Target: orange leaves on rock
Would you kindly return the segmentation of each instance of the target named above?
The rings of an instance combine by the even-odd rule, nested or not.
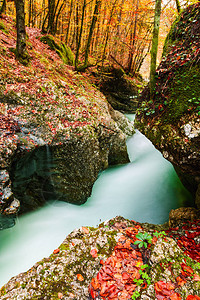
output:
[[[91,249],[90,253],[93,258],[97,258],[98,256],[97,252],[98,252],[96,248],[92,248],[94,249]]]
[[[58,294],[58,299],[62,299],[63,297],[63,295],[60,291]]]
[[[200,276],[196,274],[194,274],[193,280],[196,281],[200,281]]]
[[[91,284],[95,291],[96,290],[99,288],[99,283],[96,277],[94,278],[93,279],[92,277]]]
[[[155,290],[155,291],[159,292],[165,290],[163,289],[171,290],[175,289],[175,286],[170,282],[164,283],[166,282],[161,281],[157,281],[159,282],[156,282],[154,286]]]
[[[157,299],[174,300],[181,300],[181,298],[179,294],[174,292],[175,286],[172,282],[167,282],[159,281],[154,284],[154,288],[156,293],[156,297]]]
[[[128,280],[130,277],[131,276],[127,273],[126,272],[122,273],[122,279],[124,280]]]
[[[178,246],[183,250],[186,255],[191,257],[191,258],[196,260],[200,263],[200,243],[199,243],[194,239],[195,237],[200,235],[200,220],[196,220],[193,222],[189,222],[185,223],[185,225],[180,228],[179,227],[173,228],[171,228],[165,232],[170,233],[171,237],[175,238],[177,241]],[[183,274],[184,270],[182,270],[183,275],[186,276],[186,274]],[[187,277],[188,276],[190,276],[189,273],[187,273]]]
[[[89,229],[86,227],[82,227],[82,231],[87,234],[89,233]]]
[[[186,280],[182,278],[181,278],[179,275],[176,279],[177,284],[182,287],[186,282]]]
[[[60,252],[60,249],[58,248],[54,250],[53,253],[56,254]]]
[[[89,289],[90,296],[94,299],[98,299],[115,300],[124,300],[130,299],[136,286],[134,279],[139,279],[141,275],[140,275],[139,271],[142,264],[143,265],[142,255],[141,255],[140,251],[136,251],[133,246],[134,246],[135,235],[138,231],[138,228],[129,227],[124,230],[126,234],[121,236],[119,240],[120,240],[115,247],[112,255],[104,262],[103,266],[95,278],[93,278],[90,284]],[[146,288],[146,285],[143,286]]]
[[[82,282],[83,280],[84,282],[84,277],[80,274],[77,274],[77,279]]]
[[[182,275],[187,276],[191,276],[194,272],[194,270],[190,267],[183,263],[181,265],[182,270],[181,271]]]
[[[196,295],[188,295],[186,299],[187,300],[200,300],[200,297]]]
[[[181,296],[177,293],[174,293],[170,296],[170,300],[182,300]]]

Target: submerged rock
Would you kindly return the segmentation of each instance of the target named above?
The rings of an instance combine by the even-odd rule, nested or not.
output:
[[[182,182],[195,198],[197,188],[200,183],[200,100],[199,96],[200,84],[200,23],[200,2],[190,6],[182,12],[173,25],[165,43],[164,51],[162,60],[156,72],[156,88],[152,99],[150,99],[149,87],[146,88],[141,95],[141,105],[136,117],[136,125],[140,131],[142,131],[162,153],[164,157],[170,161],[174,166]]]

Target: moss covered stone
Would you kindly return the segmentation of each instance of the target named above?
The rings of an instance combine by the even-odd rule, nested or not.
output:
[[[65,43],[61,42],[56,42],[54,38],[50,35],[45,35],[40,38],[41,41],[49,45],[49,46],[51,50],[55,50],[60,57],[63,61],[65,63],[69,65],[74,65],[74,55],[69,47],[67,47]]]
[[[162,60],[156,72],[156,87],[153,95],[153,99],[150,100],[150,91],[148,85],[140,96],[140,107],[138,110],[136,118],[136,125],[153,143],[163,154],[163,156],[173,163],[183,183],[194,195],[200,180],[200,98],[200,55],[199,51],[200,45],[200,2],[188,7],[181,13],[173,24],[165,43]]]

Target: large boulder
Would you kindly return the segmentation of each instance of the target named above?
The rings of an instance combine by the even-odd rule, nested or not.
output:
[[[2,21],[8,33],[0,31],[0,43],[4,43],[4,48],[0,46],[0,62],[1,66],[0,93],[0,229],[13,226],[13,219],[18,211],[21,213],[38,207],[50,199],[57,199],[76,204],[83,204],[91,194],[92,187],[100,171],[113,164],[121,164],[129,162],[125,139],[134,132],[133,124],[122,115],[112,110],[103,95],[93,86],[88,82],[87,78],[73,71],[72,67],[63,63],[61,52],[62,45],[49,36],[42,36],[40,30],[35,28],[27,28],[27,33],[29,37],[28,49],[31,60],[29,66],[22,66],[15,58],[12,48],[16,37],[14,29],[15,25],[10,17],[4,16]]]
[[[67,119],[63,120],[62,115],[66,114],[65,110],[60,104],[58,116],[56,107],[48,110],[55,125],[50,124],[45,113],[38,121],[30,110],[28,106],[23,110],[23,114],[13,115],[17,107],[16,104],[6,104],[12,114],[6,116],[7,125],[2,129],[0,161],[1,165],[0,187],[1,193],[0,212],[5,215],[16,214],[20,205],[20,212],[24,212],[36,208],[51,199],[57,199],[76,204],[81,204],[85,202],[91,193],[93,185],[100,171],[113,164],[121,164],[129,162],[129,159],[126,146],[126,138],[134,132],[133,125],[126,117],[110,108],[104,99],[102,99],[101,112],[104,116],[101,123],[96,118],[96,124],[87,124],[87,121],[79,122]],[[81,99],[83,106],[86,99]],[[53,129],[51,126],[57,127],[57,130]],[[1,118],[6,117],[1,113]],[[39,108],[35,105],[36,110]]]
[[[27,271],[11,278],[0,290],[0,300],[18,299],[25,300],[40,299],[47,300],[52,299],[75,300],[102,299],[144,299],[148,300],[157,299],[199,299],[200,294],[199,243],[199,234],[200,222],[196,220],[193,224],[189,222],[166,231],[158,231],[157,225],[147,224],[141,224],[120,217],[116,217],[100,224],[97,228],[91,227],[82,227],[71,232],[62,243],[50,256],[39,261]],[[139,248],[136,244],[140,241],[146,243],[146,248],[139,243]]]
[[[149,85],[146,87],[141,96],[141,103],[136,118],[136,127],[143,132],[163,154],[163,156],[173,164],[183,183],[191,192],[195,198],[197,188],[200,183],[200,87],[200,2],[190,6],[181,13],[173,25],[169,34],[166,40],[162,60],[156,72],[156,87],[153,95],[153,99],[150,99]]]

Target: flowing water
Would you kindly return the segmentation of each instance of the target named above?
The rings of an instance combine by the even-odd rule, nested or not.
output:
[[[169,212],[172,208],[176,208],[184,205],[191,197],[184,188],[178,178],[171,164],[163,158],[161,154],[156,150],[149,140],[144,137],[138,130],[135,135],[127,141],[128,150],[131,163],[125,165],[110,168],[101,173],[93,188],[92,195],[84,205],[78,206],[63,202],[55,201],[48,203],[42,208],[19,217],[14,227],[0,231],[0,287],[4,284],[13,276],[19,273],[27,270],[36,262],[46,256],[49,256],[52,251],[59,246],[66,236],[72,230],[81,226],[95,226],[101,222],[116,216],[120,215],[127,218],[142,222],[148,222],[158,224],[167,221]]]

